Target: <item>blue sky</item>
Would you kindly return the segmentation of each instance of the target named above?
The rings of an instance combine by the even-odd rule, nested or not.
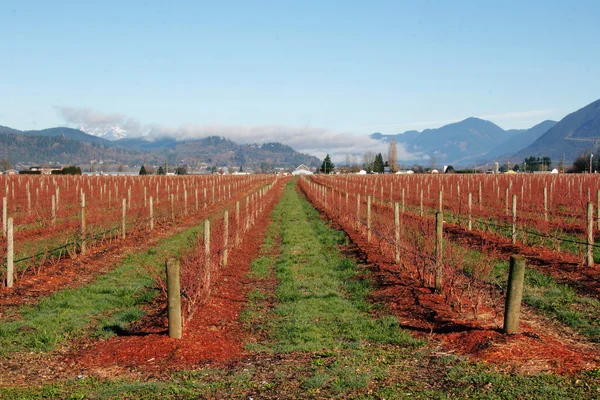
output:
[[[0,1],[0,124],[20,129],[37,129],[75,123],[83,119],[128,121],[142,127],[157,126],[176,131],[183,125],[190,132],[212,130],[254,132],[277,130],[291,136],[310,130],[317,137],[327,134],[366,135],[375,131],[390,133],[435,127],[474,115],[489,119],[506,129],[528,127],[545,119],[558,119],[600,97],[600,2],[596,1],[334,1],[189,1]]]

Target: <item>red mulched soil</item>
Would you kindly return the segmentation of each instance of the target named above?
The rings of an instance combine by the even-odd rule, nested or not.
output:
[[[467,231],[455,225],[449,224],[445,226],[445,232],[451,240],[464,246],[478,249],[502,259],[508,260],[511,255],[518,254],[525,256],[527,260],[527,265],[534,268],[543,273],[551,276],[561,283],[567,284],[584,295],[600,299],[600,269],[597,265],[590,267],[583,265],[584,257],[564,252],[556,251],[543,246],[530,246],[519,243],[513,245],[510,239],[501,237],[485,231]]]
[[[23,277],[19,277],[13,288],[0,287],[0,320],[6,315],[23,305],[36,303],[42,298],[54,292],[65,289],[80,287],[90,283],[98,276],[110,271],[122,260],[131,253],[145,250],[154,246],[162,239],[172,236],[196,225],[201,221],[211,215],[235,204],[235,200],[227,202],[221,202],[203,209],[197,214],[175,222],[157,223],[151,235],[145,229],[129,233],[126,239],[114,239],[105,241],[95,246],[88,247],[88,254],[83,258],[79,253],[72,258],[65,257],[54,263],[48,262],[37,270],[31,268],[26,271]]]
[[[220,364],[238,360],[245,355],[244,345],[248,340],[249,335],[239,318],[247,299],[247,294],[253,287],[253,281],[248,276],[251,261],[258,256],[267,229],[271,221],[268,217],[262,217],[245,236],[239,248],[231,253],[228,265],[215,285],[208,301],[185,328],[182,339],[172,339],[168,337],[166,315],[163,302],[156,302],[148,316],[121,336],[117,336],[104,341],[90,343],[82,350],[68,356],[66,362],[82,370],[102,375],[102,371],[116,367],[134,371],[138,371],[162,373],[166,371],[184,369],[209,363]],[[277,198],[283,194],[283,185],[279,183]],[[270,214],[271,209],[265,209],[265,216]]]
[[[503,314],[488,308],[480,311],[478,319],[474,319],[472,314],[458,312],[445,303],[443,296],[435,293],[429,288],[423,287],[405,267],[391,263],[380,255],[379,248],[374,244],[369,244],[364,236],[350,227],[346,230],[333,221],[337,228],[345,230],[353,243],[347,251],[359,259],[371,273],[370,278],[376,283],[372,296],[373,302],[387,305],[387,309],[398,318],[401,326],[418,337],[425,337],[439,344],[441,353],[467,356],[471,359],[497,364],[501,368],[528,373],[551,371],[562,374],[575,373],[579,371],[600,368],[600,348],[586,339],[523,306],[519,334],[505,335],[501,332]],[[557,257],[555,252],[538,252],[537,262],[546,259],[549,263],[539,270],[558,276],[564,276],[563,264],[557,265],[550,263]],[[477,247],[477,240],[484,240],[475,235],[469,236],[471,241],[462,243],[468,246]],[[578,279],[577,283],[583,282],[582,271],[578,270],[573,273]],[[321,211],[325,219],[330,222],[334,220],[334,216]],[[501,253],[506,257],[515,252]],[[598,283],[592,288],[598,291]],[[467,303],[463,309],[470,310]],[[462,237],[456,234],[453,239]],[[536,254],[537,249],[529,250]],[[551,259],[548,253],[554,253]],[[520,252],[525,252],[525,245]]]

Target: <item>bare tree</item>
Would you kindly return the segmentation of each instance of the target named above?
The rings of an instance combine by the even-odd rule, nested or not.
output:
[[[397,146],[395,138],[392,138],[391,142],[389,144],[388,152],[387,156],[388,164],[392,173],[394,173],[398,171],[398,163],[397,150]]]
[[[0,161],[0,172],[6,171],[12,168],[12,166],[8,159],[6,158],[1,160]]]
[[[431,170],[435,169],[436,165],[436,157],[433,155],[431,155],[429,160],[430,162],[430,166]]]
[[[376,154],[372,151],[366,151],[363,155],[363,168],[368,172],[372,172],[374,167],[375,160]]]
[[[359,159],[357,155],[353,155],[352,158],[352,165],[350,169],[351,172],[355,173],[360,171],[359,163]]]

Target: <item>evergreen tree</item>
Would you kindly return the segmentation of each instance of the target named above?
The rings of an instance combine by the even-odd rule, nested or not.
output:
[[[165,171],[162,166],[159,166],[159,167],[157,171],[157,175],[165,175]]]
[[[384,171],[384,165],[383,158],[381,153],[378,153],[375,157],[375,159],[373,167],[373,172],[378,173],[383,173]]]
[[[322,163],[321,167],[320,167],[319,171],[326,174],[333,172],[334,166],[328,153]]]
[[[147,172],[144,165],[142,165],[139,172],[139,175],[147,175]]]

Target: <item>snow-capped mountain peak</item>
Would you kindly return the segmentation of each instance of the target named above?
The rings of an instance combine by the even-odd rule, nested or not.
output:
[[[96,127],[85,125],[79,125],[78,129],[88,134],[99,137],[109,140],[118,140],[127,137],[127,131],[119,126],[117,125],[109,127]]]

